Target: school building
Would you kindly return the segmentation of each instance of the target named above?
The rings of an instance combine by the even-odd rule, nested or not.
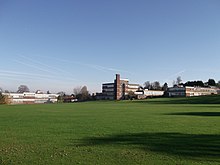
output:
[[[22,93],[3,93],[3,95],[7,96],[8,101],[6,101],[10,104],[36,104],[49,103],[53,103],[57,102],[57,100],[59,95],[57,94],[49,94],[37,93],[26,92]]]
[[[175,87],[168,88],[168,93],[169,97],[187,97],[196,96],[211,95],[218,94],[219,90],[218,88],[214,87],[190,87],[188,86],[182,87],[177,86]]]
[[[119,74],[116,74],[116,78],[115,78],[114,82],[110,83],[106,83],[102,84],[102,93],[97,93],[96,95],[96,99],[99,100],[121,100],[125,99],[127,95],[129,95],[130,92],[134,93],[137,97],[138,99],[142,99],[148,97],[162,96],[164,93],[164,91],[159,91],[144,89],[141,88],[140,84],[129,83],[129,80],[127,79],[121,79]]]

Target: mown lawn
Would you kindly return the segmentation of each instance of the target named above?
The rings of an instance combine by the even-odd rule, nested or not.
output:
[[[200,165],[215,164],[220,164],[220,104],[192,104],[167,102],[167,99],[154,99],[149,101],[97,102],[91,102],[67,104],[24,105],[0,105],[0,164],[54,164],[92,164],[153,164],[169,165],[196,164]]]

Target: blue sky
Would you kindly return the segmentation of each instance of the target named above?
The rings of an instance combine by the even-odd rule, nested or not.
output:
[[[19,85],[24,84],[28,86],[32,92],[38,89],[46,91],[49,90],[52,92],[64,91],[68,93],[72,92],[74,87],[86,85],[91,92],[101,91],[101,83],[106,82],[113,81],[116,73],[120,73],[122,77],[129,78],[132,83],[137,83],[142,84],[146,81],[159,81],[162,83],[167,82],[171,85],[178,75],[182,77],[183,81],[194,80],[201,80],[206,81],[210,78],[214,78],[216,81],[220,80],[220,2],[219,0],[121,0],[46,0],[22,0],[16,1],[0,0],[0,55],[1,59],[0,72],[0,87],[13,91],[16,91]]]

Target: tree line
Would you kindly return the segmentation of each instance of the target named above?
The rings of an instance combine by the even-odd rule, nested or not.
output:
[[[166,91],[168,87],[168,85],[169,84],[165,83],[161,86],[159,81],[149,82],[151,81],[146,81],[144,84],[144,88],[143,86],[144,89],[153,90],[161,90]]]
[[[200,80],[192,81],[188,81],[184,83],[182,83],[182,80],[180,76],[179,76],[173,81],[173,85],[174,87],[177,86],[181,86],[186,87],[184,86],[197,87],[215,87],[220,88],[220,81],[216,82],[215,80],[210,78],[207,82],[204,82]],[[146,81],[143,86],[144,89],[153,90],[160,90],[167,91],[168,87],[168,84],[166,82],[161,86],[160,82],[159,81],[149,82],[151,81]]]
[[[58,98],[58,102],[71,102],[71,99],[76,99],[78,101],[86,101],[95,100],[95,98],[94,94],[91,95],[88,90],[87,87],[88,86],[82,86],[84,87],[79,86],[77,88],[76,86],[73,90],[73,94],[70,95],[66,95],[65,92],[58,92],[59,96]]]
[[[210,79],[206,82],[204,82],[200,80],[196,81],[188,81],[185,83],[180,83],[180,85],[186,86],[190,86],[195,87],[193,86],[206,87],[211,87],[209,86],[218,87],[219,89],[220,85],[220,81],[219,80],[216,84],[216,81],[214,79]]]

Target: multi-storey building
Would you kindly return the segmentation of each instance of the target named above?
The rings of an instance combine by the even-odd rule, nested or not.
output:
[[[127,79],[121,79],[119,74],[116,74],[116,78],[113,83],[106,83],[102,84],[102,93],[97,94],[96,97],[97,99],[114,100],[120,100],[125,98],[129,93],[130,92],[136,92],[140,86],[139,84],[129,84],[129,80]]]
[[[113,100],[115,99],[115,83],[104,83],[106,84],[102,84],[102,96],[101,94],[102,99],[106,99]]]
[[[108,100],[118,100],[125,99],[127,95],[128,96],[130,92],[134,93],[138,99],[142,99],[150,97],[160,97],[164,95],[164,91],[156,90],[151,90],[140,88],[140,84],[130,84],[128,79],[121,79],[119,74],[116,74],[116,78],[113,83],[106,83],[102,84],[102,93],[97,93],[96,95],[96,99],[101,100],[101,99]],[[178,86],[169,88],[167,92],[170,97],[182,97],[199,96],[206,95],[219,94],[220,92],[219,88],[211,87],[191,87],[187,86],[185,87]]]

